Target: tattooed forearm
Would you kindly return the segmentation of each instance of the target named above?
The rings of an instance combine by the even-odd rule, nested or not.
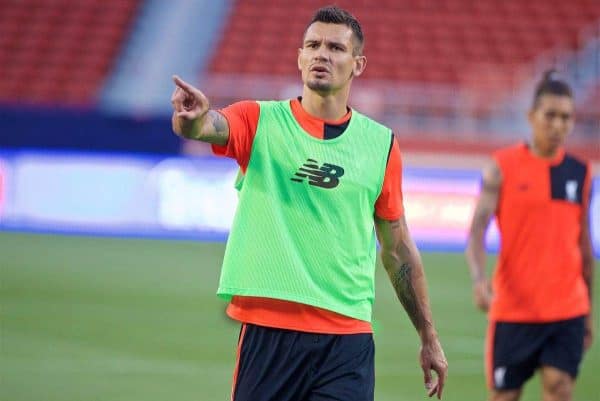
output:
[[[375,218],[376,229],[381,245],[381,260],[397,296],[409,317],[422,338],[429,338],[435,331],[430,310],[425,276],[420,255],[409,233],[405,218],[401,218],[394,221],[387,221]]]
[[[217,136],[221,136],[226,135],[228,130],[228,126],[227,122],[225,118],[221,113],[210,110],[208,116],[212,129],[213,133]]]
[[[413,269],[410,263],[404,263],[396,270],[388,272],[391,282],[398,297],[410,318],[413,324],[417,329],[421,329],[424,324],[424,318],[423,311],[421,310],[412,279]]]
[[[219,145],[225,145],[227,142],[229,134],[229,127],[226,118],[220,113],[213,110],[209,110],[204,119],[200,123],[201,125],[200,134],[194,138],[206,142]]]

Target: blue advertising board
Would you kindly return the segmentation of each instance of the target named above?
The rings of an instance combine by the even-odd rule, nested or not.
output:
[[[144,157],[129,155],[17,151],[0,153],[0,229],[99,235],[216,240],[226,239],[237,206],[237,193],[233,186],[238,169],[234,161],[212,157]],[[422,249],[463,251],[468,229],[479,189],[480,175],[477,170],[447,170],[405,167],[403,187],[406,216],[413,236]],[[600,176],[593,180],[591,208],[592,237],[596,255],[600,256],[600,192]],[[493,223],[487,235],[487,246],[494,251],[498,246],[498,231]]]

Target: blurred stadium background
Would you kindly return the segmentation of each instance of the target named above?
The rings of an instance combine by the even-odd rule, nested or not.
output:
[[[176,73],[203,89],[216,108],[241,99],[278,99],[298,96],[301,89],[295,61],[303,30],[314,9],[332,2],[312,0],[0,0],[0,395],[2,401],[77,400],[228,400],[238,327],[224,318],[222,305],[214,295],[223,247],[237,198],[232,186],[236,171],[232,161],[214,159],[205,145],[181,141],[170,132],[171,75]],[[354,82],[351,105],[394,128],[404,154],[406,210],[410,226],[424,252],[434,311],[451,366],[446,400],[482,400],[485,396],[482,361],[485,320],[471,305],[471,289],[461,252],[478,185],[479,169],[490,150],[529,137],[525,115],[531,101],[533,88],[543,71],[553,66],[574,87],[578,122],[567,148],[592,161],[595,173],[592,224],[596,257],[600,255],[600,1],[596,0],[340,0],[335,3],[352,11],[364,26],[368,63],[366,74]],[[417,339],[379,269],[376,314],[378,400],[413,400],[424,395],[416,359]],[[600,368],[599,341],[586,357],[575,400],[598,400],[595,375]],[[535,381],[526,387],[525,400],[539,399]],[[488,237],[490,249],[497,247],[497,233],[492,227]]]

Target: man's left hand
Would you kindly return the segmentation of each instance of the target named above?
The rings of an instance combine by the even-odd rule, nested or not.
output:
[[[444,385],[447,374],[448,364],[442,348],[438,339],[436,337],[422,344],[420,352],[420,362],[424,375],[425,388],[427,389],[429,398],[437,394],[437,398],[441,400]],[[431,373],[432,369],[437,374],[437,378],[433,378]]]

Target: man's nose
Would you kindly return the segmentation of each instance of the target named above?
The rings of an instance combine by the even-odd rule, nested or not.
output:
[[[319,61],[327,60],[329,56],[327,50],[325,46],[320,46],[316,51],[314,57],[315,60],[321,60]]]
[[[555,117],[551,119],[551,128],[556,129],[562,129],[564,126],[564,121],[559,117]]]

